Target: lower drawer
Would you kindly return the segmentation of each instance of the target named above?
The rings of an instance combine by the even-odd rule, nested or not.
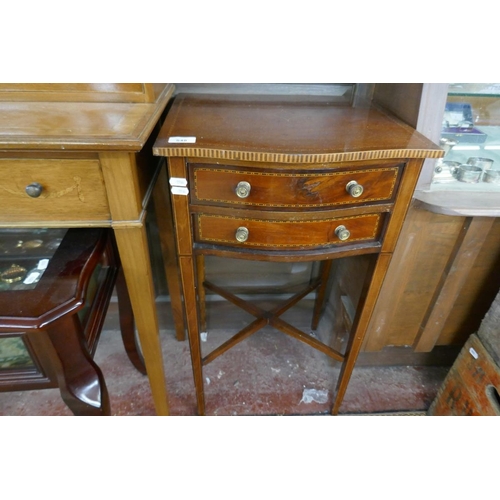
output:
[[[110,215],[104,182],[98,160],[87,159],[0,159],[0,197],[2,209],[1,222],[12,222],[59,221],[109,221]],[[37,191],[30,196],[25,189],[29,186],[34,186]]]
[[[380,236],[383,214],[377,213],[340,218],[333,218],[317,220],[266,220],[250,218],[241,218],[217,215],[197,214],[195,218],[195,229],[194,240],[199,243],[209,243],[237,247],[249,247],[257,249],[277,250],[290,249],[310,249],[331,246],[343,246],[366,241],[376,241]]]

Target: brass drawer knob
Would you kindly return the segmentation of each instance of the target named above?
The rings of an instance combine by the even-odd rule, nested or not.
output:
[[[246,198],[250,195],[251,186],[248,182],[244,181],[240,181],[237,185],[235,190],[236,194],[239,198]]]
[[[41,195],[43,190],[43,186],[40,184],[35,182],[30,184],[26,186],[25,190],[29,197],[36,198]]]
[[[340,240],[342,241],[346,241],[350,237],[350,233],[344,225],[340,225],[335,229],[335,233]]]
[[[242,242],[248,241],[247,240],[249,236],[249,232],[247,228],[245,227],[239,227],[236,231],[236,232],[235,236],[237,241]]]
[[[346,186],[346,191],[353,197],[358,197],[362,194],[364,190],[363,186],[359,184],[355,181],[354,180],[349,182]]]

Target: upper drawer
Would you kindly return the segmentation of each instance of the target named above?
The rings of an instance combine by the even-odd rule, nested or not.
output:
[[[363,169],[348,169],[332,171],[306,172],[302,171],[286,172],[267,171],[203,165],[191,165],[191,202],[196,204],[237,205],[262,207],[299,208],[325,208],[346,205],[388,201],[392,201],[401,165],[393,165],[385,167],[374,167]]]
[[[110,215],[104,182],[98,160],[84,159],[0,159],[0,201],[2,209],[0,222],[61,222],[78,220],[79,222],[110,221]],[[26,187],[35,184],[35,198],[27,194]],[[38,197],[36,191],[38,186],[41,191]]]

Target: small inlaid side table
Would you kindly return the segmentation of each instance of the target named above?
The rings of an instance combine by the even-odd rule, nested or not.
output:
[[[442,157],[442,150],[413,129],[386,113],[373,107],[340,106],[323,97],[180,94],[176,97],[153,148],[154,154],[167,157],[176,232],[178,253],[199,414],[205,414],[203,366],[267,324],[342,362],[332,413],[338,413],[413,193],[424,159]],[[323,270],[318,280],[281,306],[267,312],[206,281],[198,287],[204,255],[266,261],[322,261]],[[369,268],[363,281],[346,351],[340,352],[284,321],[280,315],[313,289],[322,302],[329,265],[333,259],[371,255]],[[257,318],[232,338],[202,358],[200,344],[200,313],[204,298],[203,288],[215,291]]]

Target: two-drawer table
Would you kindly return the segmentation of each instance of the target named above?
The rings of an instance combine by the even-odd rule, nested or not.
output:
[[[162,174],[161,162],[154,158],[151,149],[167,105],[174,91],[173,84],[0,84],[0,227],[39,227],[43,228],[98,227],[112,227],[115,233],[157,414],[166,416],[169,412],[145,220],[148,202],[153,197],[162,205],[162,190],[168,192],[157,180]]]
[[[153,148],[154,154],[167,157],[188,330],[199,414],[205,413],[204,385],[202,367],[250,335],[267,325],[306,343],[342,363],[332,413],[338,414],[372,312],[401,228],[424,159],[442,156],[440,148],[409,127],[385,113],[372,107],[339,106],[322,97],[223,95],[180,95],[176,98]],[[204,279],[203,259],[205,255],[242,259],[289,262],[298,261],[321,261],[320,277],[279,307],[267,312]],[[357,305],[347,348],[341,353],[283,320],[280,316],[303,297],[315,289],[317,296],[313,324],[317,324],[332,259],[371,255],[370,264]],[[204,288],[216,292],[254,316],[255,320],[205,357],[201,354],[199,333],[204,309]]]

